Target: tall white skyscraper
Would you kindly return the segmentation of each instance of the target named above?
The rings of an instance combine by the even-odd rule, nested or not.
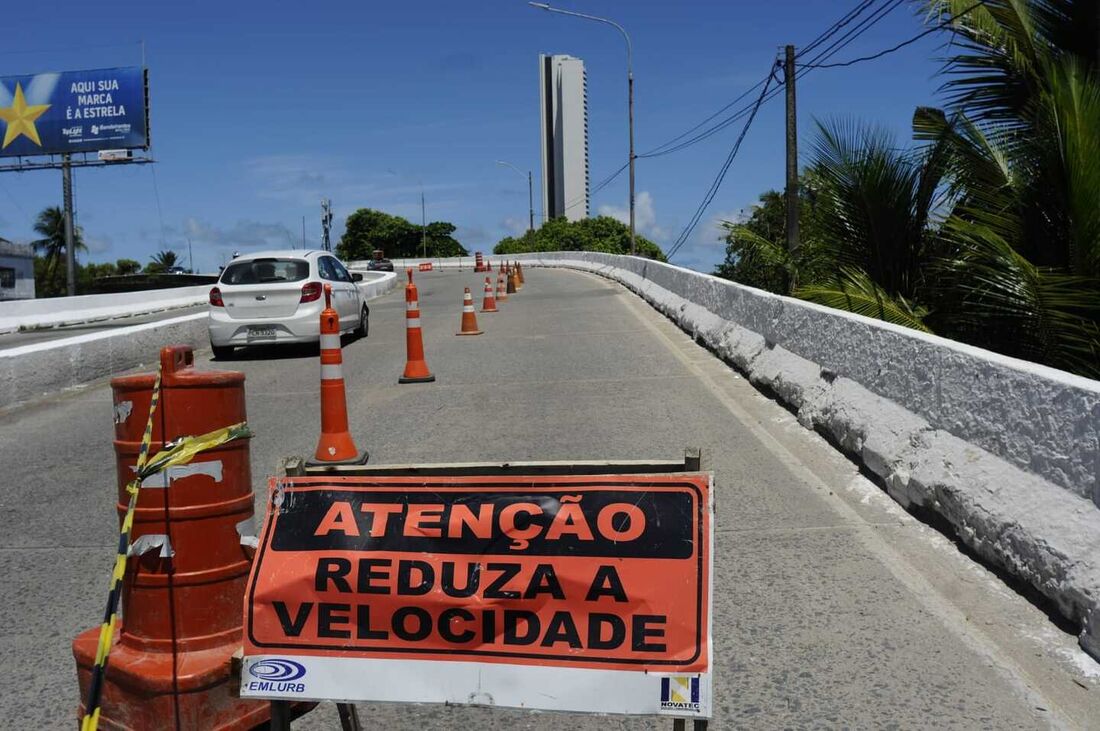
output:
[[[583,62],[568,55],[539,55],[541,116],[542,186],[543,215],[548,218],[565,216],[571,222],[589,216],[589,181],[586,77]]]

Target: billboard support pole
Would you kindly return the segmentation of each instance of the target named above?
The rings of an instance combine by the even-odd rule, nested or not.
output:
[[[63,156],[62,170],[63,176],[63,208],[64,232],[66,255],[67,291],[68,296],[75,296],[76,292],[75,252],[74,241],[72,179],[71,156],[66,152]]]

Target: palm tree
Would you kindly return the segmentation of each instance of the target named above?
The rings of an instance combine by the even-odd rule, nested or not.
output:
[[[934,332],[1000,352],[1100,378],[1100,112],[1100,38],[1095,0],[987,0],[979,6],[971,0],[925,0],[934,21],[949,24],[956,51],[946,62],[946,110],[919,108],[914,115],[915,150],[898,150],[887,136],[864,125],[821,124],[809,167],[816,183],[815,234],[792,259],[778,244],[731,230],[765,259],[783,265],[798,284],[791,294],[827,305]]]
[[[57,265],[66,258],[66,251],[64,215],[60,207],[54,206],[43,209],[38,215],[33,228],[43,238],[31,242],[35,252],[45,258],[46,266],[45,270],[47,279],[53,282],[59,270]],[[83,241],[82,231],[79,227],[74,227],[73,234],[75,252],[88,251]]]
[[[155,265],[163,269],[166,269],[174,266],[177,264],[178,256],[173,250],[164,250],[158,252],[152,257],[151,262]]]
[[[1100,177],[1100,31],[1095,0],[988,0],[979,7],[958,0],[933,0],[928,4],[934,16],[949,20],[958,51],[946,61],[947,110],[918,109],[913,122],[918,139],[939,139],[949,148],[953,205],[939,232],[943,254],[930,272],[942,295],[936,320],[941,328],[968,342],[1100,378],[1100,209],[1097,205]]]

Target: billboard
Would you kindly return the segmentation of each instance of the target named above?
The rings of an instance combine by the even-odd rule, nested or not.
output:
[[[0,77],[0,157],[27,156],[98,151],[108,149],[145,149],[149,146],[146,70],[140,67],[116,68]]]
[[[709,717],[711,706],[710,638],[712,514],[710,475],[697,473],[669,475],[366,477],[288,477],[278,482],[246,591],[241,696],[255,698],[476,704],[561,711]]]

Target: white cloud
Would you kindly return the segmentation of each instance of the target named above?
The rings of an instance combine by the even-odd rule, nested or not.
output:
[[[522,236],[528,229],[529,219],[522,219],[514,217],[507,217],[501,222],[501,226],[507,231],[509,235],[515,237]]]
[[[635,201],[635,227],[638,232],[658,242],[665,242],[669,237],[669,231],[658,225],[652,197],[648,191],[643,191],[637,194]],[[612,217],[625,224],[629,224],[629,208],[609,205],[603,205],[598,208],[599,215]]]
[[[283,224],[262,222],[247,220],[239,220],[233,226],[226,228],[205,222],[191,216],[183,222],[183,235],[191,240],[194,244],[240,248],[260,247],[273,248],[285,248],[291,245],[301,246],[300,233],[298,237]]]
[[[85,237],[84,242],[87,247],[89,254],[101,254],[112,250],[113,246],[113,239],[109,236],[101,235],[99,236]]]

